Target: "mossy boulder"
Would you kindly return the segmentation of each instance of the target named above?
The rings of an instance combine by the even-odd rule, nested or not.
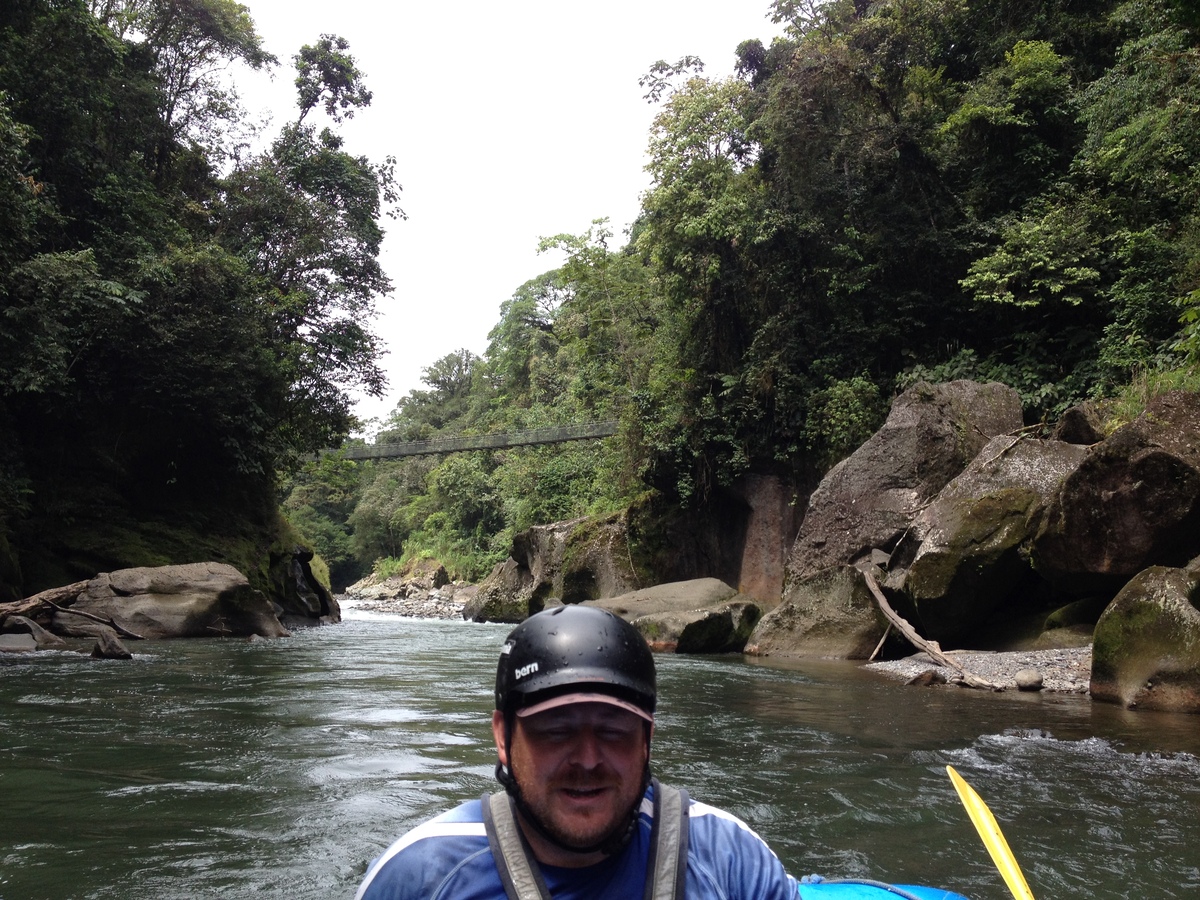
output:
[[[790,586],[782,603],[759,621],[745,647],[745,653],[760,656],[859,659],[867,659],[884,634],[887,624],[859,570],[851,566],[837,566],[818,572]]]
[[[1027,545],[1035,530],[1037,513],[1049,500],[1066,476],[1080,466],[1087,449],[1067,443],[1007,435],[993,438],[963,472],[948,483],[932,502],[917,514],[889,559],[888,590],[903,593],[917,613],[917,624],[928,638],[956,643],[971,638],[1001,609],[1011,613],[1027,605],[1033,573],[1028,561]]]
[[[981,384],[966,380],[936,385],[916,383],[897,398],[882,429],[827,474],[811,497],[788,561],[787,582],[798,581],[827,568],[856,562],[878,547],[890,551],[908,528],[914,516],[974,459],[990,438],[1019,429],[1023,425],[1019,395],[1012,389],[999,383]]]
[[[1094,699],[1137,708],[1200,713],[1200,574],[1180,568],[1151,567],[1135,576],[1106,608],[1094,630],[1091,694]]]
[[[1086,459],[1060,485],[1040,522],[1032,548],[1032,562],[1038,573],[1061,590],[1072,595],[1115,594],[1133,575],[1150,566],[1178,567],[1200,552],[1200,394],[1174,390],[1153,400],[1142,415],[1089,449]]]
[[[633,619],[633,623],[654,651],[693,654],[741,652],[762,614],[759,606],[751,601],[736,601],[682,612],[668,612],[646,615]]]

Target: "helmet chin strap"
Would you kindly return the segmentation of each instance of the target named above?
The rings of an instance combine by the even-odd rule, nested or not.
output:
[[[541,838],[558,848],[572,853],[585,854],[600,852],[609,857],[621,851],[631,840],[637,825],[641,802],[652,777],[649,760],[649,729],[647,725],[647,758],[643,773],[641,788],[624,821],[618,822],[610,833],[594,844],[584,846],[569,844],[552,834],[541,820],[525,802],[519,785],[510,768],[497,760],[495,771],[495,777],[513,799],[522,821],[529,824]],[[505,738],[506,756],[511,743],[512,716],[505,716]]]

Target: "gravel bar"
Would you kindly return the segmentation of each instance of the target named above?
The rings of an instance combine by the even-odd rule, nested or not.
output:
[[[1085,694],[1089,688],[1091,664],[1091,644],[1085,647],[1024,651],[942,651],[945,655],[959,662],[969,673],[1017,690],[1017,674],[1025,670],[1037,671],[1042,677],[1042,690],[1053,692]],[[916,679],[926,682],[931,678],[952,683],[957,675],[953,669],[937,665],[923,652],[899,660],[868,663],[866,669],[906,682]]]

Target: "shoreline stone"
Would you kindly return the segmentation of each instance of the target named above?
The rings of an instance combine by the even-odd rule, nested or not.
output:
[[[476,586],[455,582],[435,587],[403,579],[389,579],[379,583],[366,585],[362,582],[350,588],[338,598],[343,608],[404,616],[414,618],[441,619],[463,619],[466,605],[476,591]]]
[[[1011,690],[1018,690],[1018,674],[1028,669],[1042,675],[1042,692],[1054,693],[1087,694],[1089,689],[1092,649],[1090,644],[1086,647],[1043,650],[995,652],[975,651],[944,651],[971,673],[991,681],[1004,684]],[[864,668],[893,679],[920,684],[952,682],[956,674],[952,669],[937,665],[924,653],[919,653],[897,660],[867,663]]]

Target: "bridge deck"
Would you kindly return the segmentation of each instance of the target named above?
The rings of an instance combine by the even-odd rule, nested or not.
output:
[[[615,420],[535,429],[517,432],[437,438],[425,441],[395,443],[343,448],[341,452],[344,458],[353,460],[408,457],[425,455],[446,454],[454,452],[549,444],[606,437],[617,433],[618,424]]]

